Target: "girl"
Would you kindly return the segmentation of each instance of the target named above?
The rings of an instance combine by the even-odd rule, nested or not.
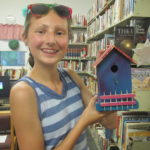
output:
[[[29,59],[32,63],[33,67],[30,73],[19,80],[19,82],[11,89],[10,100],[12,117],[20,150],[73,150],[88,150],[85,130],[87,126],[97,121],[99,121],[110,116],[110,112],[105,112],[101,113],[95,110],[95,104],[96,96],[93,97],[77,74],[71,70],[60,68],[57,67],[58,62],[63,58],[67,50],[70,33],[71,16],[72,10],[65,6],[53,4],[33,4],[28,6],[23,35],[23,40],[28,47],[33,59]],[[87,106],[85,110],[83,106]],[[105,125],[109,125],[108,121]]]

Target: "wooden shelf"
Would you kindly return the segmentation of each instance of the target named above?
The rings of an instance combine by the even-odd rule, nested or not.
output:
[[[85,43],[69,43],[69,46],[87,46],[89,44]]]
[[[91,77],[96,80],[96,75],[94,75],[88,72],[82,71],[78,71],[76,72],[80,75],[85,75]]]
[[[87,27],[85,26],[71,26],[72,29],[85,29],[86,31]]]
[[[142,65],[138,66],[135,64],[131,64],[131,67],[134,68],[150,68],[150,65]]]
[[[101,38],[103,38],[104,34],[106,34],[114,31],[114,27],[119,26],[125,25],[126,24],[132,19],[139,19],[150,18],[150,14],[149,12],[150,6],[149,8],[150,4],[150,1],[148,0],[144,0],[142,1],[136,1],[135,8],[134,7],[134,12],[131,14],[130,14],[121,20],[116,23],[115,23],[102,31],[97,31],[97,33],[91,37],[88,38],[87,41],[88,42],[100,39]],[[103,14],[107,8],[115,2],[115,0],[111,0],[95,17],[90,21],[88,25],[89,25],[95,21],[98,16]]]
[[[143,17],[145,18],[142,17],[140,16],[136,16],[132,15],[130,16],[126,17],[128,18],[123,19],[119,22],[114,24],[100,32],[99,32],[93,36],[87,39],[87,42],[98,40],[98,39],[103,38],[104,34],[107,34],[114,31],[114,27],[121,26],[124,24],[126,24],[129,20],[134,19],[140,19],[141,18],[142,19],[143,18],[143,19],[148,17]]]
[[[64,58],[61,60],[66,61],[88,61],[88,59],[86,58]]]
[[[111,6],[115,1],[116,0],[109,0],[111,1],[107,2],[105,6],[100,10],[99,11],[96,16],[91,19],[88,23],[88,25],[89,25],[95,21],[98,16],[104,14],[105,10]]]

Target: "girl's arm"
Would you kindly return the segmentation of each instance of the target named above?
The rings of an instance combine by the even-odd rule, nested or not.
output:
[[[99,120],[103,117],[107,116],[109,113],[110,112],[105,113],[101,113],[95,110],[95,102],[97,97],[95,96],[96,97],[92,97],[88,105],[82,114],[80,118],[75,126],[66,137],[63,142],[58,145],[54,150],[72,150],[74,145],[81,134],[87,127],[89,125],[94,123],[98,120]]]
[[[17,138],[17,140],[19,147],[20,150],[45,150],[44,145],[43,135],[40,122],[38,115],[37,109],[37,105],[34,92],[33,89],[26,84],[21,82],[19,82],[11,89],[10,98],[11,115]]]

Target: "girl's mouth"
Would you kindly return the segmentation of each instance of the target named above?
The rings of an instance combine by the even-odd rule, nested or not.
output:
[[[55,54],[59,51],[58,50],[46,49],[42,49],[43,52],[49,54]]]

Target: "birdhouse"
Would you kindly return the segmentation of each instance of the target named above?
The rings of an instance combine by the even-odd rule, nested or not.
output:
[[[96,102],[96,109],[99,111],[105,111],[122,110],[137,109],[138,107],[138,103],[135,99],[135,94],[132,93],[131,69],[131,62],[136,63],[133,59],[121,50],[115,46],[112,46],[107,49],[106,49],[102,55],[98,56],[96,60],[93,65],[96,67],[97,76],[98,88],[98,98]]]

